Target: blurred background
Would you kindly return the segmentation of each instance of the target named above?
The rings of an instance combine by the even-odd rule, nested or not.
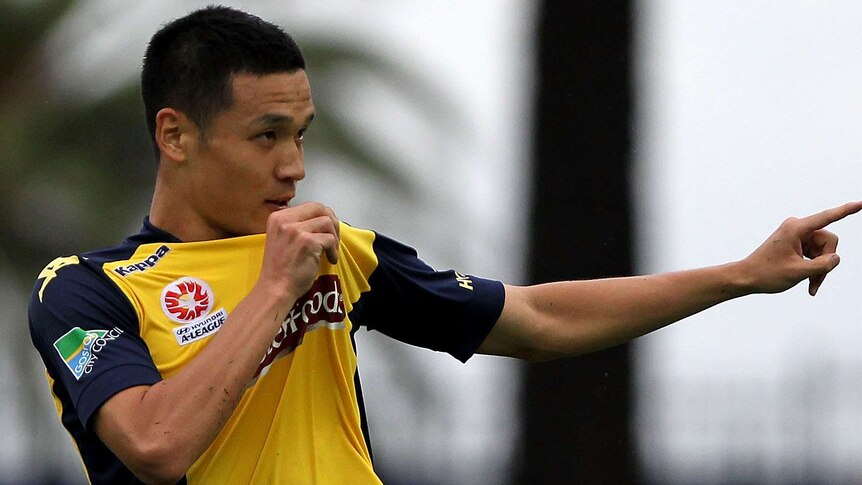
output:
[[[750,253],[783,219],[862,198],[862,106],[861,2],[833,0],[821,2],[636,0],[596,2],[482,0],[473,2],[260,0],[228,2],[284,26],[304,48],[318,114],[307,136],[307,179],[300,186],[300,199],[324,201],[352,225],[372,228],[413,245],[429,264],[520,284],[676,270],[736,260]],[[371,332],[359,332],[358,352],[377,468],[388,484],[587,483],[862,483],[862,363],[859,292],[862,276],[862,219],[838,222],[843,262],[813,300],[802,285],[781,295],[748,297],[722,305],[628,345],[584,357],[536,365],[477,355],[465,366],[450,357],[394,343]],[[36,274],[53,258],[111,244],[136,231],[148,209],[155,169],[138,96],[137,75],[147,40],[160,25],[209,2],[166,0],[0,0],[0,255],[0,484],[86,484],[73,444],[58,422],[40,361],[27,333],[26,302]]]

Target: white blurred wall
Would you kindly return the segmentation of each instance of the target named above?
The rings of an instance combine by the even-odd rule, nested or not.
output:
[[[643,1],[637,7],[637,168],[633,174],[637,195],[640,272],[653,272],[687,268],[734,260],[746,256],[788,215],[805,215],[846,201],[862,199],[862,33],[862,3],[850,1]],[[637,347],[638,414],[635,421],[641,455],[650,479],[664,483],[862,483],[862,309],[859,296],[862,285],[862,215],[834,225],[841,238],[842,263],[812,300],[803,284],[778,296],[752,296],[720,306],[641,340]]]

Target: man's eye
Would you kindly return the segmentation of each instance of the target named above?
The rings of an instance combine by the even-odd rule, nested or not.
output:
[[[266,141],[273,141],[277,139],[277,137],[275,131],[269,131],[264,132],[259,135],[258,134],[258,138]]]
[[[298,131],[296,137],[300,141],[304,139],[304,134],[305,136],[306,129],[302,129]]]

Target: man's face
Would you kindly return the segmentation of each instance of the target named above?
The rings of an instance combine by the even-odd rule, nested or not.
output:
[[[189,173],[190,187],[185,187],[187,200],[203,225],[213,239],[266,232],[266,219],[272,212],[286,207],[296,192],[296,182],[305,178],[302,137],[313,117],[314,110],[309,83],[305,71],[299,71],[266,75],[237,74],[233,76],[233,103],[231,107],[215,116],[211,123],[208,135],[192,144],[186,169]]]

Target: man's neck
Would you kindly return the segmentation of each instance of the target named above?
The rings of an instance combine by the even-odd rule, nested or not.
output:
[[[216,231],[197,215],[187,209],[192,205],[176,198],[177,191],[169,188],[162,178],[157,176],[154,192],[151,205],[149,219],[152,224],[186,242],[210,240],[222,238],[226,236]]]

